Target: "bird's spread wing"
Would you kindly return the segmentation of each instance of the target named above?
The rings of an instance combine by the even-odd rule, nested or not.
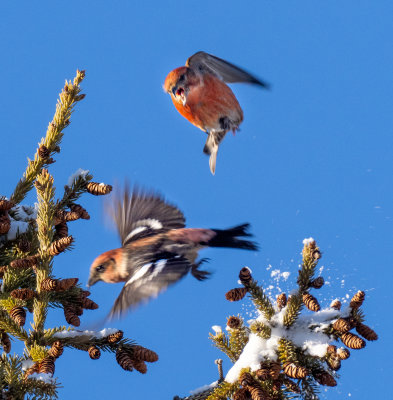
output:
[[[142,303],[146,302],[150,299],[156,297],[159,293],[164,291],[169,286],[175,283],[188,273],[191,267],[190,263],[185,259],[179,256],[175,256],[167,259],[162,259],[156,262],[147,264],[141,267],[125,284],[114,304],[108,318],[109,319],[117,318],[125,314],[127,310],[135,308]]]
[[[268,84],[259,79],[242,69],[222,59],[204,52],[200,51],[191,56],[186,62],[186,65],[196,71],[204,72],[208,72],[218,77],[224,81],[229,83],[242,82],[256,84],[265,88],[269,88]]]
[[[168,203],[157,193],[143,191],[142,189],[134,188],[132,192],[126,186],[123,193],[118,193],[110,205],[107,210],[113,219],[117,228],[123,246],[135,240],[173,229],[182,228],[185,226],[185,219],[183,213],[176,207]]]

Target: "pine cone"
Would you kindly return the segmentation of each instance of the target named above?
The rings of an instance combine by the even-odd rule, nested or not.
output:
[[[31,249],[31,242],[30,242],[26,239],[25,238],[21,238],[18,243],[18,247],[21,252],[25,252],[25,253],[30,251]]]
[[[156,362],[158,359],[158,354],[153,351],[149,349],[145,348],[141,346],[133,346],[133,350],[132,357],[135,360],[139,360],[149,362]]]
[[[11,208],[15,206],[15,204],[11,201],[4,199],[0,199],[0,211],[7,211],[11,209]]]
[[[255,381],[251,374],[247,372],[243,372],[239,377],[238,382],[244,387],[246,387],[251,386],[255,384]]]
[[[341,340],[344,344],[345,345],[351,349],[360,349],[365,347],[366,343],[365,341],[356,335],[349,332],[342,334],[340,338]]]
[[[300,387],[294,382],[291,380],[287,378],[284,378],[283,381],[283,383],[289,391],[296,393],[301,393]]]
[[[52,243],[48,249],[47,252],[49,255],[54,256],[58,255],[63,252],[71,245],[74,240],[72,236],[68,236],[57,240],[53,242]]]
[[[55,237],[56,239],[60,239],[68,236],[68,227],[66,222],[60,222],[59,224],[55,225]]]
[[[24,326],[26,319],[26,312],[23,307],[18,306],[14,306],[9,312],[10,317],[20,326]]]
[[[337,383],[333,376],[328,373],[329,372],[323,371],[314,375],[314,377],[318,383],[322,384],[321,385],[333,387],[337,385]]]
[[[45,160],[46,159],[50,156],[50,150],[44,145],[40,145],[39,149],[38,150],[38,154],[40,158]]]
[[[79,214],[81,219],[89,220],[90,218],[90,216],[86,210],[81,206],[77,204],[74,204],[70,206],[71,211]]]
[[[320,276],[310,282],[310,286],[311,286],[316,289],[320,289],[324,284],[324,278]]]
[[[60,341],[55,341],[52,345],[50,350],[49,350],[48,354],[55,359],[59,358],[63,353],[64,349],[63,343]]]
[[[1,331],[1,338],[0,340],[3,347],[3,349],[5,353],[9,353],[11,350],[11,342],[9,337],[7,333],[3,331],[2,333]]]
[[[40,286],[42,291],[55,291],[57,287],[58,281],[57,279],[47,278],[42,281]]]
[[[76,315],[75,310],[73,307],[67,306],[65,304],[64,309],[64,315],[67,322],[68,323],[76,327],[80,326],[80,320],[78,316]]]
[[[17,299],[24,300],[28,300],[34,297],[35,296],[35,292],[32,290],[28,288],[24,288],[20,289],[15,289],[9,294],[13,297]]]
[[[113,344],[117,343],[119,341],[123,338],[123,331],[120,330],[116,332],[107,336],[106,339],[108,343]]]
[[[341,302],[337,299],[335,299],[335,301],[334,299],[330,305],[330,308],[337,309],[335,310],[340,310],[341,308]]]
[[[39,368],[38,372],[41,373],[49,373],[52,375],[54,374],[55,368],[54,358],[51,356],[46,356],[39,364]]]
[[[338,318],[333,324],[333,329],[337,331],[338,332],[343,333],[348,332],[351,328],[351,324],[346,320],[342,318]]]
[[[147,367],[144,361],[140,360],[137,360],[133,359],[132,362],[134,369],[143,374],[145,374],[147,371]]]
[[[259,385],[255,385],[257,386],[247,387],[251,395],[252,400],[265,400],[266,398],[265,393]]]
[[[303,295],[303,302],[308,309],[312,311],[316,312],[320,310],[320,306],[316,298],[310,294],[306,293],[304,294]]]
[[[317,249],[313,251],[312,256],[314,260],[319,260],[322,256],[322,255],[319,249]]]
[[[341,360],[344,360],[349,358],[350,357],[350,353],[349,350],[343,347],[342,347],[337,350],[337,354]]]
[[[256,371],[256,377],[260,380],[264,381],[268,379],[270,376],[270,369],[266,368],[267,367],[262,367]]]
[[[78,278],[67,278],[65,279],[64,279],[57,281],[57,284],[55,290],[58,291],[64,291],[68,290],[76,285],[78,281]]]
[[[357,333],[358,333],[367,340],[370,341],[374,341],[378,339],[378,336],[376,332],[372,329],[366,325],[362,323],[358,322],[356,326],[356,329]]]
[[[334,354],[335,355],[331,354],[326,360],[327,363],[330,368],[335,371],[339,370],[341,367],[341,361],[338,355]]]
[[[354,309],[355,309],[359,308],[362,304],[364,300],[365,296],[365,294],[364,292],[359,290],[352,298],[350,303],[350,307]]]
[[[1,280],[4,276],[5,271],[6,273],[7,267],[8,266],[0,266],[0,278]]]
[[[11,267],[14,268],[29,268],[35,266],[39,261],[39,257],[35,255],[33,256],[31,256],[24,258],[13,260],[10,264]]]
[[[249,388],[239,388],[234,394],[232,398],[234,400],[247,400],[249,399],[251,395],[248,389]]]
[[[88,193],[98,196],[101,195],[105,195],[111,192],[112,191],[112,187],[111,185],[107,185],[103,183],[91,182],[90,182],[86,185],[86,189]]]
[[[250,283],[252,279],[252,277],[250,269],[247,267],[245,267],[240,270],[239,277],[240,280],[243,285],[246,285]]]
[[[93,310],[97,309],[100,307],[95,302],[90,299],[86,297],[82,299],[82,306],[84,309]]]
[[[225,294],[227,300],[232,302],[242,300],[245,296],[247,292],[247,289],[243,287],[244,288],[235,288],[227,292],[226,295]]]
[[[334,345],[329,345],[327,348],[327,354],[335,354],[337,350],[337,347]]]
[[[306,377],[308,374],[308,370],[300,365],[296,365],[293,363],[287,362],[289,363],[284,364],[283,369],[284,373],[288,376],[292,378],[298,379],[302,379]]]
[[[131,358],[128,352],[120,348],[118,348],[116,352],[116,360],[117,362],[124,370],[131,371],[133,370],[133,363]]]
[[[100,358],[101,354],[101,353],[100,349],[93,345],[88,348],[88,352],[91,359],[95,360]]]
[[[2,214],[0,214],[0,234],[7,234],[11,227],[11,222],[7,212],[2,212]]]
[[[232,329],[239,329],[242,325],[242,320],[238,317],[234,316],[232,316],[228,318],[227,322],[227,326]]]
[[[287,297],[285,293],[280,293],[282,294],[278,295],[276,300],[278,308],[281,310],[283,308],[287,305]]]
[[[270,363],[270,375],[273,380],[277,380],[280,374],[281,370],[281,364],[278,362],[274,361]]]
[[[38,373],[39,371],[39,363],[34,363],[33,366],[26,370],[24,375],[24,379],[26,379],[31,375],[34,373]]]

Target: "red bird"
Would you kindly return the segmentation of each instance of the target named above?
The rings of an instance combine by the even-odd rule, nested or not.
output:
[[[205,280],[209,273],[198,269],[205,259],[197,261],[198,251],[206,247],[225,247],[252,250],[257,250],[257,245],[253,242],[241,238],[251,236],[247,231],[249,224],[240,225],[226,230],[185,228],[185,219],[182,212],[174,206],[166,202],[158,194],[148,193],[135,188],[130,195],[127,187],[122,195],[116,197],[110,210],[111,215],[116,225],[122,244],[120,248],[108,251],[98,256],[91,265],[88,285],[92,286],[99,281],[110,283],[126,282],[114,304],[108,318],[118,317],[125,313],[127,309],[134,308],[141,303],[157,295],[186,275],[190,271],[197,280]]]
[[[209,163],[211,172],[215,174],[216,159],[219,145],[228,131],[236,132],[243,119],[243,112],[233,92],[225,83],[244,82],[255,84],[268,89],[269,85],[231,63],[204,52],[197,52],[186,61],[186,65],[175,69],[169,73],[165,80],[164,90],[169,93],[178,112],[193,124],[209,135],[203,150],[205,154],[210,155]]]

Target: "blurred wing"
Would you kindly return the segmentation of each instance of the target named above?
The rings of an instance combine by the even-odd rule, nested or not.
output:
[[[239,82],[243,82],[255,84],[265,88],[269,88],[269,84],[260,80],[244,70],[224,60],[204,52],[201,51],[196,53],[186,61],[186,65],[196,71],[207,72],[217,76],[225,82],[230,83]]]
[[[157,193],[144,191],[136,187],[131,194],[128,187],[126,186],[123,193],[119,193],[115,195],[111,205],[107,210],[113,219],[117,228],[123,246],[135,240],[173,229],[182,228],[185,226],[185,219],[183,213],[176,207],[168,203]]]
[[[165,291],[167,287],[175,283],[187,274],[191,266],[187,260],[178,256],[168,259],[163,259],[156,262],[147,264],[141,267],[138,272],[133,275],[123,288],[115,302],[109,315],[108,319],[118,318],[126,313],[127,309],[134,309],[142,303],[146,303],[149,299],[157,297],[159,293]]]

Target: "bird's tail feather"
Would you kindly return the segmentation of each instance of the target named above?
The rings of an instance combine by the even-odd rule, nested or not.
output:
[[[210,155],[209,164],[211,172],[214,176],[216,166],[217,154],[219,146],[219,145],[225,136],[226,132],[224,131],[220,131],[216,132],[210,132],[206,141],[203,151],[205,154]]]
[[[224,230],[213,229],[214,233],[215,231],[217,235],[208,242],[208,246],[213,247],[223,247],[236,248],[250,250],[258,250],[258,246],[256,242],[251,241],[239,238],[240,237],[250,237],[252,236],[248,231],[250,224],[247,223]]]

